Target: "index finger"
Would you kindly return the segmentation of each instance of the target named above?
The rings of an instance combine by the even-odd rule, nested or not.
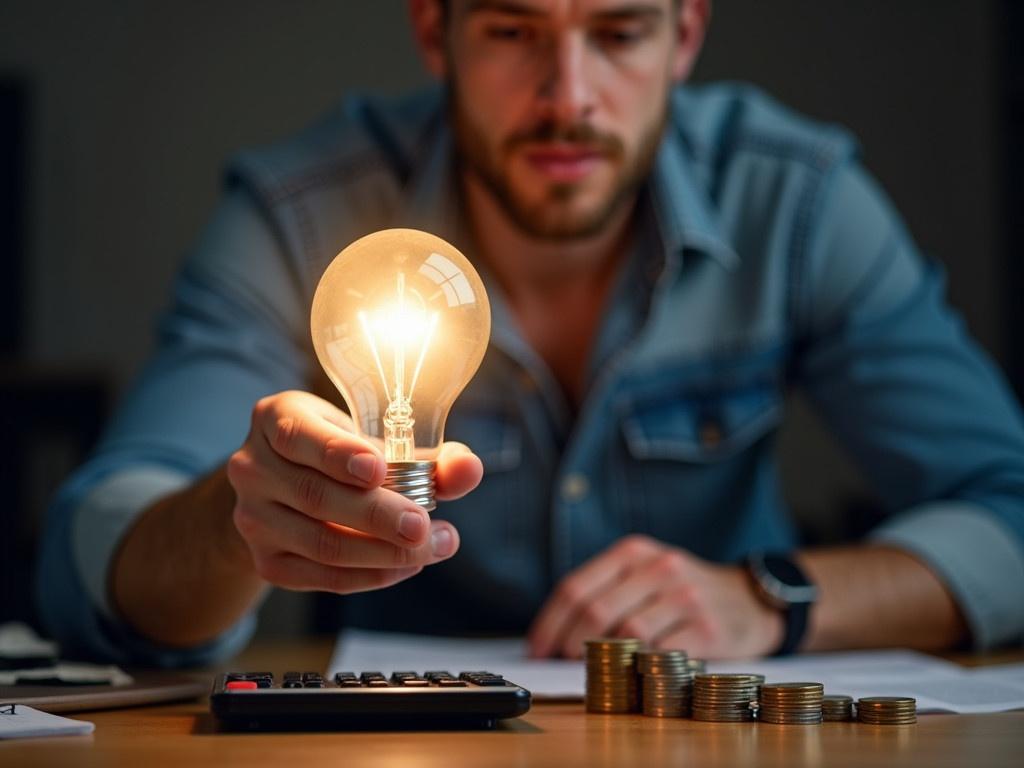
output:
[[[550,599],[545,603],[528,632],[528,642],[531,655],[538,657],[549,656],[560,646],[562,637],[570,630],[580,610],[597,595],[616,584],[626,572],[640,565],[656,555],[660,547],[654,540],[643,536],[630,536],[590,559],[563,579]]]
[[[328,402],[308,393],[290,392],[261,400],[254,409],[253,420],[263,438],[274,452],[291,462],[314,469],[339,482],[370,488],[378,486],[383,482],[387,469],[386,464],[378,449],[370,442],[353,433],[342,428],[344,413]]]

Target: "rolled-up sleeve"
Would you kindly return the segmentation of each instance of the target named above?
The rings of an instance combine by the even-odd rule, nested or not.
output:
[[[869,538],[905,549],[927,563],[954,596],[968,624],[975,647],[988,647],[1024,638],[1024,418],[1001,373],[967,333],[959,317],[945,303],[943,270],[921,257],[882,193],[862,169],[852,163],[835,171],[823,188],[818,228],[803,268],[802,329],[799,381],[817,411],[873,484],[890,516]]]
[[[160,497],[181,488],[222,463],[245,439],[254,402],[267,394],[303,386],[308,379],[300,282],[288,265],[277,237],[248,192],[237,186],[229,190],[194,252],[188,257],[175,285],[172,305],[158,324],[158,350],[124,399],[94,453],[62,487],[48,510],[36,581],[38,610],[49,633],[61,642],[64,652],[117,661],[172,666],[203,664],[236,652],[252,634],[256,617],[249,616],[205,646],[186,649],[158,647],[124,625],[107,601],[108,573],[116,548],[139,514]]]
[[[941,501],[928,504],[896,516],[873,531],[870,538],[875,541],[895,546],[912,553],[927,564],[945,583],[961,608],[977,647],[986,648],[1020,636],[1022,631],[1021,608],[1024,596],[1024,554],[1015,542],[1016,534],[1002,519],[981,505],[958,501]]]

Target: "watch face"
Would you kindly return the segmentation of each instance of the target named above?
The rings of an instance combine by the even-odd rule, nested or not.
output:
[[[754,572],[763,591],[770,601],[781,607],[801,603],[808,604],[814,602],[817,596],[817,589],[804,575],[797,565],[785,556],[766,553],[754,559],[755,566]]]
[[[784,585],[790,587],[800,587],[809,586],[809,583],[800,571],[790,560],[776,555],[766,554],[763,559],[765,569],[776,579]]]

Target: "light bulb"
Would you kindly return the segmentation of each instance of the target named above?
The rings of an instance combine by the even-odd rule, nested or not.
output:
[[[384,486],[399,492],[431,511],[435,506],[433,478],[449,409],[481,364],[490,336],[490,305],[482,281],[466,257],[442,238],[414,229],[387,229],[362,237],[343,249],[323,273],[312,301],[311,328],[314,347],[320,363],[345,400],[357,431],[380,447],[389,466]]]

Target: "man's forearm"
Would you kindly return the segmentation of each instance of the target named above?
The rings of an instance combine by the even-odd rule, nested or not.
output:
[[[234,492],[221,468],[187,488],[155,503],[143,513],[126,535],[113,559],[110,572],[110,592],[115,610],[127,623],[144,636],[163,645],[184,647],[197,645],[212,639],[238,621],[253,605],[266,585],[253,569],[248,549],[232,523]]]
[[[901,550],[879,546],[854,546],[831,549],[804,551],[798,557],[809,578],[820,588],[819,600],[811,610],[809,626],[801,650],[818,651],[846,648],[888,647],[897,646],[929,650],[948,649],[961,642],[968,632],[964,620],[954,600],[938,577],[921,561]]]

